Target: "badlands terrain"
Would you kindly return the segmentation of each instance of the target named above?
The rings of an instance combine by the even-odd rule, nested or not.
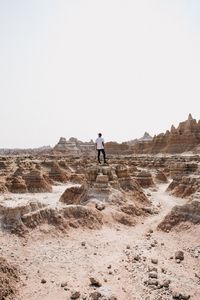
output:
[[[200,123],[189,115],[186,121],[180,123],[176,129],[173,125],[170,130],[153,137],[146,132],[142,138],[122,143],[106,142],[106,152],[109,160],[107,165],[97,164],[94,142],[82,142],[75,138],[67,140],[63,136],[53,148],[49,146],[36,149],[0,149],[0,299],[33,300],[60,300],[64,299],[107,300],[166,300],[171,299],[188,300],[200,300]]]
[[[189,154],[178,155],[109,155],[108,165],[98,165],[95,160],[95,156],[74,156],[61,154],[7,155],[0,156],[0,220],[1,224],[0,237],[0,299],[33,300],[91,299],[118,300],[135,300],[200,299],[200,155]]]

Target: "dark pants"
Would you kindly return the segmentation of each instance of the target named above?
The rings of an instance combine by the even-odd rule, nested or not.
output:
[[[98,152],[98,162],[100,163],[101,162],[100,159],[100,153],[102,152],[104,160],[104,164],[106,161],[106,157],[105,150],[103,149],[99,149],[97,150]]]

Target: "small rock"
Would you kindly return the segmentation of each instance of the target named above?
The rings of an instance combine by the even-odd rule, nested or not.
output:
[[[93,291],[90,295],[90,297],[92,300],[96,300],[100,299],[101,295],[102,297],[101,293],[100,293],[96,291],[94,293]]]
[[[108,274],[111,275],[114,273],[111,271],[110,270]]]
[[[61,285],[61,287],[66,287],[68,283],[66,282],[62,282]]]
[[[45,284],[46,282],[45,278],[44,280],[43,278],[41,281],[42,284]]]
[[[80,296],[80,292],[78,291],[74,291],[73,293],[72,291],[71,298],[72,299],[78,299]]]
[[[149,266],[148,269],[149,272],[157,272],[158,271],[156,267],[152,266]]]
[[[101,211],[105,209],[105,204],[101,203],[96,203],[96,205],[95,206],[97,210]]]
[[[84,240],[81,244],[81,246],[85,246],[86,244],[86,242]]]
[[[146,282],[148,286],[149,285],[153,285],[157,286],[158,284],[158,280],[153,278],[151,278]]]
[[[150,278],[158,278],[158,276],[156,272],[150,272],[149,275]]]
[[[153,264],[158,264],[158,259],[154,258],[152,258],[151,261]]]
[[[166,278],[163,282],[163,286],[167,288],[168,288],[171,282],[171,280],[167,279]]]
[[[139,261],[140,260],[140,256],[138,255],[136,255],[132,258],[136,261]]]
[[[182,261],[183,259],[184,261],[184,252],[182,251],[178,251],[176,252],[175,253],[175,259],[178,259]]]
[[[165,274],[167,273],[167,270],[165,268],[161,268],[161,272]]]
[[[100,280],[98,280],[93,277],[90,278],[91,285],[98,287],[101,287],[103,285],[98,281]]]
[[[183,294],[179,292],[175,291],[173,291],[172,294],[173,299],[177,299],[186,300],[190,299],[190,295],[187,294]]]
[[[130,249],[130,245],[128,245],[127,244],[126,249]]]

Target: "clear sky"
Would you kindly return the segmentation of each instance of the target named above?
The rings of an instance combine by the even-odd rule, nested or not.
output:
[[[173,124],[177,126],[179,122],[185,120],[190,112],[196,119],[200,119],[200,0],[194,0],[16,0],[0,0],[0,148],[11,147],[34,147],[56,143],[60,136],[69,137],[74,136],[84,141],[96,138],[97,131],[103,132],[105,140],[123,141],[141,137],[146,130],[152,135],[164,132]]]

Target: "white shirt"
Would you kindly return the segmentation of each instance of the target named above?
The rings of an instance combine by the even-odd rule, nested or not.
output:
[[[96,139],[97,149],[98,150],[104,149],[103,142],[104,144],[104,139],[101,137],[99,137]]]

